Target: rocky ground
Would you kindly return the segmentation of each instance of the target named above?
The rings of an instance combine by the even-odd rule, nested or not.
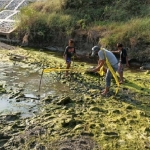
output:
[[[100,92],[104,87],[104,77],[100,77],[99,75],[86,72],[87,68],[91,67],[90,65],[84,62],[74,62],[73,66],[74,70],[68,78],[64,77],[63,73],[57,72],[52,74],[54,78],[53,79],[54,85],[57,81],[66,87],[64,89],[57,87],[63,94],[54,93],[39,99],[42,106],[39,113],[30,118],[20,118],[20,114],[9,114],[0,116],[0,149],[21,150],[33,149],[40,150],[109,150],[142,150],[150,149],[150,101],[149,103],[150,95],[150,86],[149,70],[131,70],[127,69],[125,72],[125,83],[120,86],[118,94],[115,96],[116,88],[116,82],[113,80],[110,92],[106,97],[101,96]],[[36,64],[38,68],[41,64],[49,68],[60,67],[65,68],[64,60],[54,56],[54,54],[42,52],[34,51],[30,49],[23,49],[16,47],[7,46],[4,44],[1,49],[1,61],[9,61],[9,59],[13,60],[18,63],[22,61],[28,65]],[[7,92],[1,84],[0,89],[1,95]],[[51,73],[44,73],[42,77],[47,76],[51,76]],[[27,58],[27,60],[23,59]]]

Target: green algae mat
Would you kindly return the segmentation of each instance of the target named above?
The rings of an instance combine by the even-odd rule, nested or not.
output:
[[[124,73],[125,80],[124,84],[121,84],[117,95],[115,95],[116,84],[113,79],[112,82],[110,93],[105,97],[100,94],[105,85],[104,77],[100,77],[96,74],[89,74],[82,72],[71,72],[67,79],[64,75],[64,72],[59,72],[53,73],[54,79],[53,83],[60,91],[62,90],[61,94],[54,93],[39,100],[43,105],[41,108],[41,113],[31,118],[21,120],[15,123],[12,128],[18,126],[23,128],[15,137],[14,145],[13,140],[9,142],[9,145],[13,145],[14,150],[16,147],[15,142],[19,143],[19,148],[24,149],[36,149],[39,145],[44,149],[62,150],[65,149],[72,150],[76,149],[85,150],[142,150],[150,149],[150,76],[149,71],[133,70],[127,69]],[[27,53],[28,55],[28,63],[42,62],[47,68],[55,68],[60,67],[65,68],[65,63],[63,59],[55,57],[53,54],[40,52],[40,53],[33,51]],[[85,70],[92,66],[83,62],[74,62],[72,67]],[[63,90],[54,83],[58,82],[66,86]],[[51,76],[51,73],[44,73],[43,78],[50,76]],[[1,124],[1,129],[5,127],[5,131],[10,130],[10,129]],[[70,148],[68,144],[72,145]]]

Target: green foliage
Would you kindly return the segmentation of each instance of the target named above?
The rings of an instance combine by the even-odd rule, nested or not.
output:
[[[51,13],[51,14],[47,16],[47,23],[49,27],[51,27],[56,28],[54,27],[61,28],[65,28],[66,27],[67,29],[68,25],[69,27],[72,22],[71,16],[70,15],[58,14],[54,12],[55,13]]]
[[[49,0],[42,2],[37,2],[21,10],[21,17],[20,30],[29,30],[35,33],[33,39],[37,36],[43,39],[47,38],[54,39],[57,33],[61,31],[67,35],[70,35],[74,29],[89,29],[98,26],[102,29],[99,30],[107,30],[107,34],[102,38],[100,42],[101,42],[105,45],[112,45],[118,41],[128,40],[133,37],[136,37],[137,39],[142,36],[142,38],[146,39],[147,41],[150,40],[149,21],[150,12],[149,1],[135,0],[126,0],[128,1],[118,0],[113,1],[107,0],[52,0],[50,1]],[[46,34],[49,33],[49,35]]]
[[[86,20],[84,19],[79,20],[77,22],[77,26],[80,28],[85,29],[86,27]]]
[[[103,38],[100,40],[101,44],[106,46],[111,45],[113,45],[117,42],[115,41],[119,41],[121,42],[126,41],[130,42],[129,40],[134,37],[135,40],[139,40],[137,39],[141,38],[145,41],[149,41],[150,39],[150,30],[149,32],[150,26],[150,18],[146,18],[148,17],[144,18],[140,18],[129,20],[128,22],[124,23],[109,23],[111,24],[107,26],[109,34],[108,34]]]

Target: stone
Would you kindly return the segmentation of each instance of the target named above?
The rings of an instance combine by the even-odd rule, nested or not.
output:
[[[70,97],[67,97],[63,98],[56,103],[59,105],[66,105],[72,102],[71,98]]]

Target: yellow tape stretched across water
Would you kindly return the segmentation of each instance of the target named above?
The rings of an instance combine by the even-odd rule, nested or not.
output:
[[[68,71],[73,69],[69,69],[59,68],[46,68],[42,71],[45,73],[48,73],[54,71]]]
[[[76,68],[72,69],[58,68],[46,68],[42,70],[44,71],[42,72],[47,73],[55,71],[74,71],[81,72],[85,72],[88,70],[82,69],[74,69]],[[106,61],[107,66],[111,72],[115,80],[118,87],[116,90],[116,95],[118,93],[119,87],[120,86],[117,75],[116,74],[111,65],[106,56],[106,54],[104,50],[105,49],[101,49],[103,50],[105,55]],[[100,76],[104,76],[105,72],[104,74],[103,67],[101,67],[99,71],[96,73],[99,73]]]

